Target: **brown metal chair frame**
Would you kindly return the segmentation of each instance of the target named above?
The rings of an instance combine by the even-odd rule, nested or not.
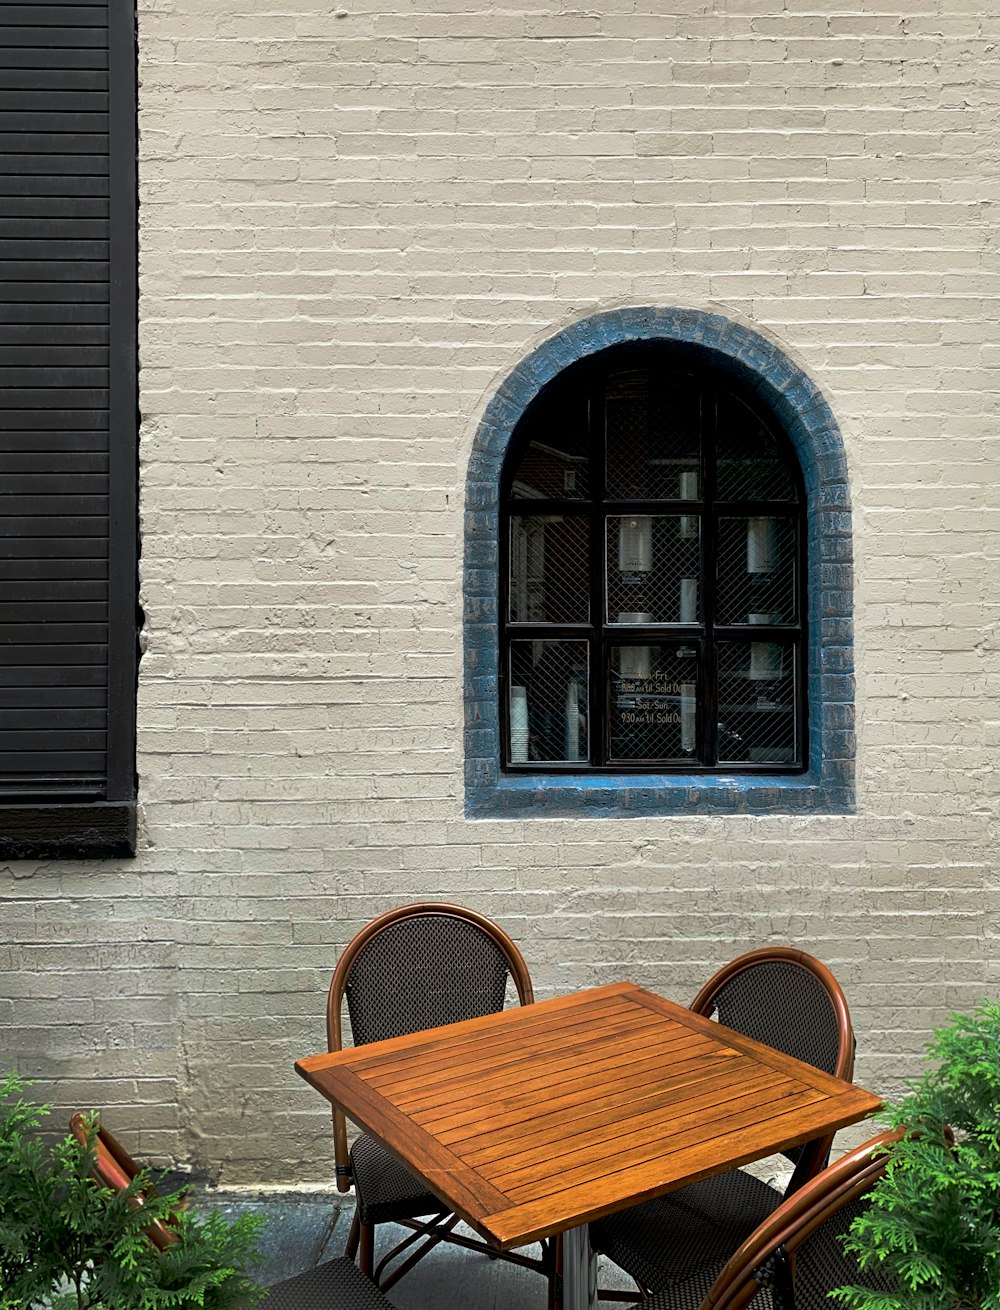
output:
[[[856,1043],[846,997],[830,969],[815,957],[796,948],[777,946],[766,946],[751,950],[735,958],[719,969],[701,988],[688,1007],[694,1013],[710,1019],[715,1009],[715,999],[724,985],[747,969],[763,963],[782,962],[799,966],[811,973],[822,983],[828,994],[835,1012],[838,1034],[838,1056],[832,1074],[849,1082],[853,1077]],[[784,1195],[787,1200],[823,1169],[828,1159],[834,1138],[833,1133],[804,1145]],[[602,1288],[599,1293],[600,1299],[635,1303],[642,1294]]]
[[[846,998],[831,970],[814,956],[791,947],[767,946],[743,954],[722,967],[701,989],[689,1006],[692,1012],[710,1018],[715,1008],[715,998],[723,986],[740,973],[761,963],[782,962],[799,966],[814,975],[825,988],[835,1011],[838,1033],[838,1057],[832,1075],[849,1082],[853,1079],[856,1042]],[[827,1162],[835,1134],[831,1134],[805,1144],[785,1193],[786,1198],[822,1170]]]
[[[756,1272],[783,1248],[793,1274],[796,1250],[840,1208],[865,1193],[884,1175],[887,1165],[886,1149],[903,1134],[899,1131],[884,1133],[856,1148],[815,1176],[784,1201],[755,1231],[732,1256],[716,1279],[701,1305],[700,1310],[743,1310],[759,1289]]]
[[[359,1267],[384,1290],[397,1281],[442,1240],[532,1269],[548,1277],[552,1288],[553,1244],[543,1244],[543,1257],[539,1260],[514,1252],[498,1252],[483,1242],[452,1232],[458,1218],[454,1215],[436,1216],[425,1222],[405,1218],[393,1221],[413,1231],[374,1266],[375,1226],[360,1224],[360,1210],[356,1208],[346,1248],[348,1258],[358,1258]],[[328,1049],[333,1052],[343,1049],[343,1012],[345,993],[353,963],[365,946],[384,929],[407,918],[419,916],[451,916],[474,924],[497,944],[506,957],[521,1006],[533,1003],[534,994],[527,966],[517,945],[496,922],[468,908],[449,903],[423,902],[397,907],[378,916],[358,932],[345,949],[336,966],[329,989],[327,1007],[327,1029]],[[337,1190],[349,1192],[352,1180],[346,1119],[342,1111],[334,1106],[332,1113]],[[422,1238],[427,1239],[388,1275],[383,1276],[384,1269]]]
[[[361,1286],[362,1273],[353,1269],[350,1261],[340,1258],[283,1281],[270,1290],[281,1305],[292,1304],[304,1307],[317,1303],[329,1304],[330,1294],[337,1295],[331,1285],[342,1291],[346,1279],[350,1286],[349,1295],[358,1293],[366,1306],[373,1302],[377,1294],[370,1284]],[[141,1167],[98,1118],[98,1131],[93,1140],[95,1158],[92,1175],[96,1182],[114,1192],[122,1192],[141,1172]],[[178,1234],[169,1225],[154,1219],[144,1229],[147,1238],[157,1250],[164,1251],[179,1240]],[[70,1130],[74,1137],[85,1146],[92,1135],[90,1128],[92,1116],[77,1111],[70,1119]],[[131,1201],[137,1209],[143,1204],[144,1195],[155,1194],[155,1188],[149,1188],[143,1193],[137,1193]],[[266,1295],[258,1310],[266,1310],[271,1301]],[[387,1310],[394,1310],[389,1302],[380,1298],[379,1303]],[[316,1287],[317,1275],[322,1286]]]
[[[96,1136],[91,1136],[90,1125],[93,1117],[82,1112],[76,1112],[69,1121],[70,1132],[82,1145],[86,1145],[90,1135],[95,1151],[93,1174],[94,1180],[116,1191],[124,1190],[118,1175],[123,1175],[128,1185],[142,1172],[140,1166],[109,1130],[103,1126],[98,1116]],[[146,1234],[156,1248],[162,1251],[177,1241],[177,1235],[169,1227],[159,1220],[153,1220],[146,1229]],[[136,1195],[134,1202],[136,1207],[142,1206],[143,1195]],[[155,1194],[155,1188],[148,1188],[146,1194]]]

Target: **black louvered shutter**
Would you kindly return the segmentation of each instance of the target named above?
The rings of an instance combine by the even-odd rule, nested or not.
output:
[[[136,643],[135,25],[132,4],[111,0],[57,4],[0,2],[0,808],[0,854],[125,853],[134,847],[134,738]]]

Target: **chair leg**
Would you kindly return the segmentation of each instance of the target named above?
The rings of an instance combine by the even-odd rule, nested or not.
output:
[[[562,1305],[563,1250],[562,1237],[560,1233],[550,1238],[551,1248],[551,1261],[549,1277],[548,1296],[549,1310],[561,1310]]]
[[[319,1238],[313,1253],[310,1267],[314,1267],[319,1264],[323,1252],[335,1226],[338,1218],[338,1210],[334,1207]]]
[[[359,1269],[370,1278],[374,1270],[374,1248],[375,1226],[359,1223]]]
[[[345,1252],[346,1257],[352,1261],[354,1261],[357,1255],[360,1238],[360,1219],[358,1211],[356,1207],[354,1214],[346,1245]]]

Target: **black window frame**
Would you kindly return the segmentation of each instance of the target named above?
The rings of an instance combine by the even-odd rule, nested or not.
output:
[[[108,585],[106,769],[102,794],[76,799],[73,788],[11,788],[0,794],[0,858],[92,858],[133,856],[136,851],[136,702],[141,614],[138,604],[138,569],[137,216],[137,66],[135,0],[108,0],[108,110],[109,228],[108,315]]]
[[[809,769],[808,675],[808,501],[800,460],[781,422],[753,389],[685,346],[673,342],[643,341],[612,347],[569,366],[540,393],[518,421],[504,459],[499,498],[499,651],[498,674],[501,771],[512,776],[529,774],[606,776],[617,775],[801,775]],[[604,395],[609,377],[629,369],[657,369],[689,375],[702,402],[698,501],[658,499],[611,500],[606,497]],[[696,625],[657,624],[620,626],[608,624],[606,609],[606,519],[623,516],[699,514],[703,536],[699,593],[704,608]],[[672,763],[652,760],[609,761],[608,754],[610,707],[611,647],[622,644],[696,643],[698,651],[697,758]],[[588,759],[571,761],[511,760],[510,653],[512,641],[549,638],[588,641]],[[718,761],[717,645],[725,641],[755,639],[794,642],[795,762]],[[795,623],[752,626],[715,623],[718,522],[722,517],[749,517],[756,513],[791,517],[795,522]],[[586,515],[590,525],[589,623],[564,624],[510,621],[510,533],[513,516]],[[559,388],[582,395],[586,408],[587,447],[591,484],[588,498],[517,498],[511,491],[522,455],[532,438],[533,418]],[[723,391],[749,407],[776,442],[793,485],[795,500],[715,500],[718,454],[718,395]],[[708,421],[706,400],[713,391],[717,399]]]

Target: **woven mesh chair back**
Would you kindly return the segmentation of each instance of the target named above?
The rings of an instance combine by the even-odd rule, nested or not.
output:
[[[792,1253],[791,1298],[787,1293],[787,1282],[781,1286],[782,1277],[776,1260],[772,1258],[757,1271],[758,1290],[747,1303],[754,1310],[832,1310],[838,1303],[831,1300],[829,1295],[834,1289],[849,1285],[865,1287],[891,1295],[896,1289],[893,1281],[877,1268],[862,1271],[855,1257],[844,1248],[844,1237],[854,1219],[865,1213],[868,1207],[868,1197],[862,1195],[835,1209]]]
[[[474,922],[453,915],[421,913],[389,923],[365,943],[352,963],[344,990],[355,1046],[489,1014],[503,1010],[511,971],[507,956],[497,941]]]
[[[837,987],[823,966],[809,967],[810,957],[803,957],[807,962],[767,957],[749,958],[746,966],[726,976],[723,969],[719,986],[706,985],[710,995],[696,1008],[734,1030],[832,1074],[844,1075],[844,1041],[853,1042],[853,1034],[845,1027],[831,988]],[[804,1148],[795,1146],[784,1153],[789,1160],[797,1163]],[[837,993],[845,1013],[847,1008],[838,987]]]
[[[888,1161],[883,1149],[899,1134],[885,1133],[857,1148],[822,1172],[781,1205],[732,1258],[701,1305],[703,1310],[835,1310],[828,1293],[841,1286],[854,1285],[893,1295],[896,1285],[878,1267],[862,1271],[852,1253],[846,1252],[843,1239],[853,1221],[868,1209],[873,1185],[884,1175]]]
[[[868,1211],[869,1198],[863,1195],[845,1205],[829,1218],[799,1247],[795,1260],[795,1301],[800,1310],[829,1310],[835,1303],[830,1301],[829,1293],[837,1287],[852,1284],[888,1293],[896,1291],[894,1282],[878,1268],[862,1271],[854,1255],[844,1250],[843,1238],[854,1219]]]

